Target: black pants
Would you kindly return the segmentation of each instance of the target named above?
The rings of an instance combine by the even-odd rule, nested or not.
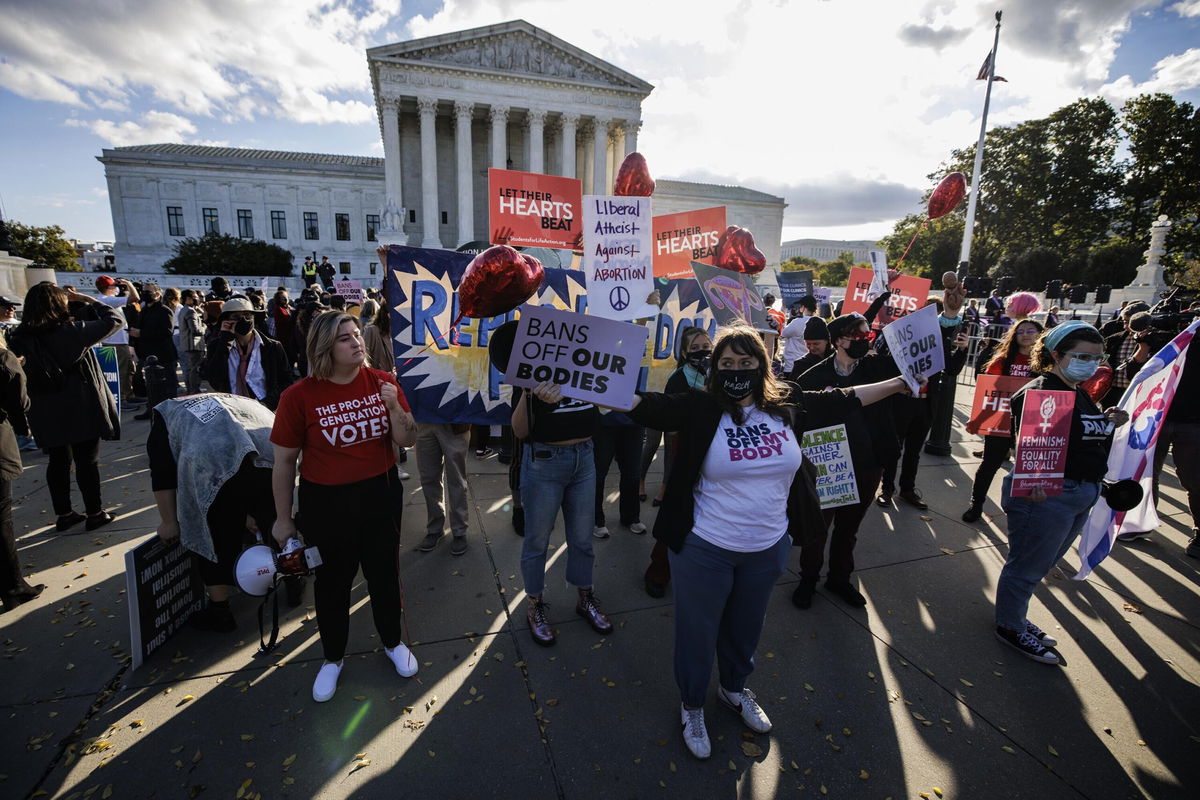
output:
[[[86,513],[90,515],[99,514],[102,510],[99,469],[98,464],[99,438],[48,448],[48,460],[46,476],[54,512],[60,516],[71,513],[70,472],[74,462],[76,481],[83,499]]]
[[[615,455],[620,474],[619,489],[619,511],[621,524],[627,526],[640,521],[639,483],[641,476],[640,465],[646,429],[641,426],[623,425],[619,426],[601,425],[595,430],[593,452],[596,472],[595,507],[595,526],[606,526],[606,518],[604,510],[605,482],[611,464]]]
[[[868,470],[859,470],[857,480],[860,502],[856,504],[822,511],[826,527],[813,542],[802,546],[800,555],[801,581],[815,583],[819,578],[824,561],[825,542],[829,539],[829,565],[827,580],[835,583],[847,581],[854,568],[853,552],[856,542],[856,535],[862,520],[873,502],[875,492],[879,485],[881,469],[876,468]]]
[[[12,519],[12,505],[11,480],[7,478],[0,478],[0,594],[6,594],[24,585],[15,539],[15,532]]]
[[[247,532],[246,517],[251,516],[265,540],[270,540],[270,533],[276,517],[272,493],[271,468],[256,468],[249,457],[236,474],[222,486],[209,509],[207,516],[208,526],[217,558],[215,562],[198,557],[200,575],[206,586],[235,585],[233,569],[241,552]]]
[[[352,586],[360,564],[367,583],[374,622],[383,645],[391,649],[402,641],[402,606],[398,569],[399,520],[390,501],[391,487],[386,473],[357,483],[337,485],[320,485],[301,479],[299,490],[299,516],[297,523],[307,543],[318,546],[323,563],[317,568],[314,592],[318,624],[325,660],[339,662],[345,654],[348,637]]]
[[[931,404],[930,400],[900,397],[896,399],[893,408],[895,426],[903,451],[900,461],[899,487],[901,492],[914,491],[921,452],[930,430],[932,419]],[[894,494],[896,479],[897,463],[893,462],[885,466],[882,476],[882,493]]]
[[[984,439],[983,459],[977,469],[973,485],[971,497],[972,505],[982,506],[985,501],[992,482],[997,471],[1007,458],[1013,442],[1012,437],[987,435]]]
[[[1170,449],[1178,479],[1185,490],[1194,529],[1200,516],[1200,423],[1180,422],[1167,421],[1160,433],[1156,446],[1153,487],[1155,504],[1157,504],[1159,474]],[[1190,398],[1177,397],[1175,402],[1188,402]]]

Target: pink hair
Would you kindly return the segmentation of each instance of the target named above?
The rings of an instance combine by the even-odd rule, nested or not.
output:
[[[1020,292],[1012,295],[1007,298],[1007,314],[1014,319],[1022,319],[1042,309],[1041,304],[1035,295],[1027,292]]]

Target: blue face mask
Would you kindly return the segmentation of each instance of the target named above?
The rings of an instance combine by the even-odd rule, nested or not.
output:
[[[1070,358],[1065,365],[1061,367],[1061,371],[1064,377],[1075,383],[1081,383],[1086,381],[1092,377],[1097,371],[1099,367],[1099,363],[1094,361],[1086,362],[1076,358]]]

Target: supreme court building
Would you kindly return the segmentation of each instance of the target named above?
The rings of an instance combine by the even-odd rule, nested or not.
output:
[[[113,216],[117,267],[120,272],[159,273],[177,240],[213,231],[274,242],[294,253],[297,265],[306,254],[326,255],[347,275],[368,280],[379,273],[375,248],[379,240],[430,248],[454,248],[467,242],[488,240],[487,170],[494,167],[581,178],[585,193],[608,193],[622,159],[637,148],[642,102],[654,88],[650,84],[526,22],[516,21],[368,49],[367,56],[385,158],[170,144],[107,148],[102,153]],[[783,199],[743,187],[659,180],[652,200],[655,215],[724,204],[729,222],[751,229],[771,268],[779,264]]]

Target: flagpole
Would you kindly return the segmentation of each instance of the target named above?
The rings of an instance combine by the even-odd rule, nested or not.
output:
[[[982,182],[981,171],[991,94],[995,76],[1000,29],[1001,11],[997,11],[995,15],[996,23],[993,47],[989,59],[989,70],[979,136],[976,150],[968,205],[960,254],[960,271],[966,273],[969,269],[969,263],[977,203]]]

